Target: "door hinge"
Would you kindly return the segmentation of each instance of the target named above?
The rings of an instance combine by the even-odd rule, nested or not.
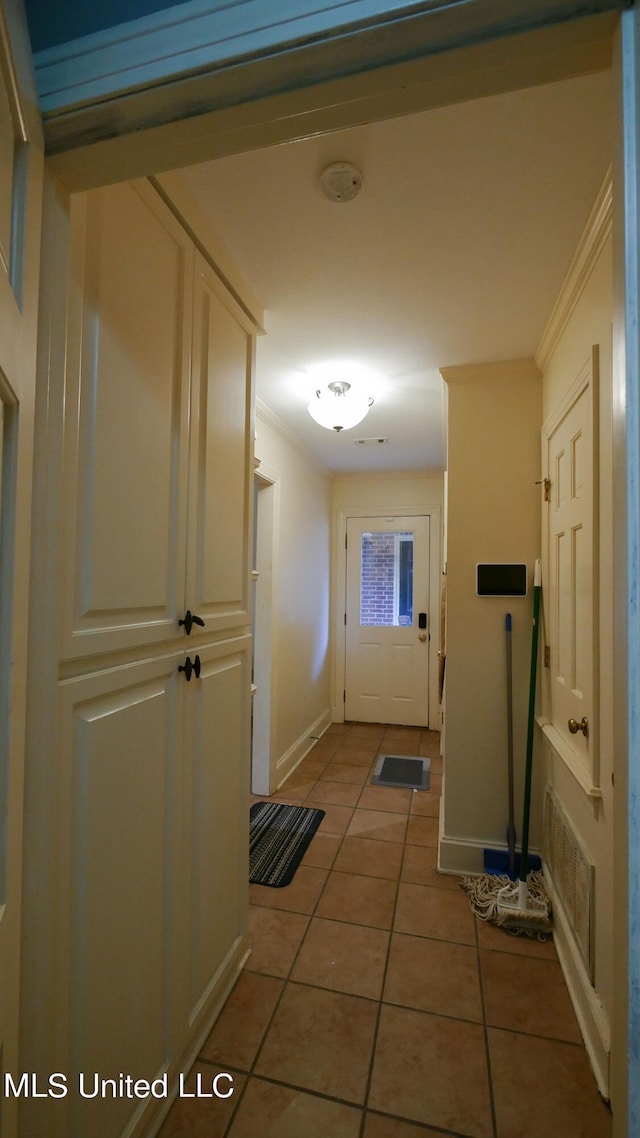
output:
[[[345,533],[345,551],[347,548],[347,543],[348,539],[347,537],[347,533]]]
[[[343,702],[346,703],[346,690],[347,689],[343,690]]]
[[[544,667],[549,668],[551,660],[551,652],[550,645],[544,645]]]
[[[549,503],[550,499],[551,482],[550,479],[545,477],[545,478],[539,480],[534,484],[539,485],[543,485],[544,489],[544,501]]]
[[[347,615],[345,611],[344,618],[344,624],[346,627],[347,621]]]

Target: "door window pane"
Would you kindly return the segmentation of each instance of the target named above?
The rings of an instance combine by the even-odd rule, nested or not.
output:
[[[368,532],[362,534],[361,565],[360,626],[412,626],[413,620],[413,532],[390,533],[386,532]]]

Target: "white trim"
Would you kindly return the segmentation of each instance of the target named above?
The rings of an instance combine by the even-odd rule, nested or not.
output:
[[[209,0],[193,0],[36,52],[34,60],[42,114],[59,112],[84,103],[112,98],[115,94],[159,85],[168,80],[222,71],[232,65],[282,55],[295,49],[306,54],[328,47],[334,59],[333,67],[325,62],[323,69],[333,75],[377,65],[380,55],[380,46],[363,59],[359,39],[363,34],[383,36],[385,61],[441,52],[528,30],[534,34],[547,22],[590,13],[574,0],[564,0],[560,16],[558,0],[520,0],[517,11],[505,14],[504,6],[489,0],[467,0],[462,14],[458,0],[430,1],[420,6],[400,0],[321,0],[310,13],[308,0],[288,0],[286,18],[279,17],[272,0],[229,0],[215,5]],[[609,0],[609,8],[623,7],[624,0]],[[306,74],[318,73],[307,65]],[[602,6],[593,4],[594,13]]]
[[[607,1101],[610,1094],[610,1068],[611,1034],[610,1025],[605,1010],[590,981],[567,919],[549,873],[545,872],[545,883],[552,903],[554,930],[554,943],[565,980],[600,1093]]]
[[[484,873],[484,853],[485,849],[504,851],[506,860],[508,856],[508,847],[506,843],[498,842],[488,839],[484,840],[459,838],[447,835],[444,831],[444,810],[440,811],[440,829],[437,867],[439,872],[453,874],[459,874],[479,875]],[[540,851],[530,847],[530,853],[540,855]]]
[[[609,167],[577,248],[542,336],[535,354],[535,359],[541,371],[545,371],[575,309],[606,242],[612,232],[613,202],[612,168]]]
[[[185,186],[178,171],[149,176],[148,182],[167,205],[191,238],[211,268],[230,292],[257,333],[264,334],[264,310],[252,289],[239,270],[222,238],[215,230],[209,217],[204,214],[193,200]]]
[[[545,738],[564,764],[585,794],[595,802],[602,800],[602,789],[594,784],[586,767],[581,763],[573,749],[568,745],[559,731],[546,717],[540,716],[536,720]]]
[[[256,398],[255,404],[256,418],[261,420],[279,434],[312,466],[318,471],[324,474],[331,473],[317,457],[287,425],[260,399]]]
[[[262,568],[261,572],[256,572],[255,609],[253,616],[253,654],[254,676],[258,681],[253,699],[252,714],[251,790],[255,794],[270,794],[272,789],[274,773],[272,759],[277,713],[277,623],[274,618],[274,599],[277,595],[279,570],[280,496],[280,474],[261,463],[254,471],[254,487],[258,484],[256,509],[257,513],[255,535],[257,548],[253,553],[258,555]],[[266,495],[261,507],[259,500],[261,493]],[[266,566],[263,559],[265,554],[268,562]]]
[[[193,0],[38,52],[34,56],[41,109],[46,114],[70,103],[76,104],[109,96],[113,91],[151,85],[181,75],[210,69],[233,60],[270,53],[296,41],[332,37],[357,22],[373,23],[386,22],[393,13],[406,11],[406,0],[343,0],[309,12],[308,0],[287,0],[287,17],[279,19],[272,0],[238,0],[214,6],[209,0]]]
[[[542,376],[535,360],[530,358],[519,359],[450,366],[440,368],[440,374],[447,385],[462,383],[477,383],[505,379],[512,381],[538,379]]]
[[[244,969],[251,954],[251,948],[246,945],[246,937],[234,944],[232,954],[227,963],[228,968],[233,963],[233,968],[223,986],[212,1009],[210,1009],[204,1024],[189,1045],[176,1069],[181,1075],[191,1069],[220,1014],[230,994]],[[163,1103],[154,1120],[154,1125],[159,1126],[166,1117],[176,1099],[179,1087],[178,1079],[180,1075],[176,1074],[175,1081],[170,1085],[166,1099],[161,1100]],[[240,959],[237,954],[239,946],[245,949]]]
[[[280,789],[306,755],[310,752],[317,740],[330,726],[332,719],[330,707],[326,709],[299,737],[277,761],[274,768],[276,780],[275,791]]]

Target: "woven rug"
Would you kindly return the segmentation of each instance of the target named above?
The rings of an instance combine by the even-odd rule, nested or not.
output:
[[[288,885],[292,880],[301,860],[325,814],[323,810],[264,802],[256,802],[250,808],[250,883],[278,888]]]

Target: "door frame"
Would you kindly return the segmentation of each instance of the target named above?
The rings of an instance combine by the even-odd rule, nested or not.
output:
[[[613,428],[616,465],[614,484],[615,550],[621,572],[614,598],[615,641],[616,753],[621,757],[616,775],[615,888],[616,968],[620,986],[615,996],[614,1045],[617,1061],[613,1076],[616,1105],[615,1138],[640,1138],[640,1042],[633,1028],[640,1018],[640,865],[634,851],[640,850],[640,819],[634,805],[640,800],[640,762],[636,751],[628,764],[629,742],[640,735],[640,604],[633,576],[637,574],[640,543],[640,413],[638,383],[640,372],[640,191],[640,9],[623,11],[616,36],[617,126],[616,184],[621,187],[614,208],[616,315]],[[26,938],[22,967],[31,980],[22,1002],[25,1054],[36,1070],[38,1054],[46,1056],[47,1025],[40,1022],[38,992],[47,992],[47,958],[41,951],[49,897],[38,868],[46,867],[48,817],[55,794],[48,757],[47,724],[56,721],[50,686],[52,662],[48,632],[56,639],[55,581],[59,572],[56,531],[58,506],[47,485],[47,463],[56,464],[60,440],[57,430],[56,388],[53,384],[53,406],[48,404],[50,377],[62,364],[65,297],[54,286],[67,254],[65,227],[68,190],[48,164],[43,249],[44,297],[40,314],[37,431],[34,495],[32,559],[51,567],[51,572],[39,575],[30,597],[30,641],[38,651],[30,660],[24,894]],[[125,136],[76,152],[84,179],[97,185],[131,177],[132,148],[138,161],[154,166],[152,155],[162,129],[158,127],[155,139],[145,139],[141,133]],[[227,152],[265,143],[260,122],[247,134],[244,121],[230,125]],[[161,163],[167,167],[188,161],[183,135],[176,129],[163,138]],[[334,129],[343,104],[339,98],[314,115],[315,133]],[[334,650],[333,707],[336,722],[344,717],[339,655]],[[376,103],[377,117],[398,113],[397,93],[386,91]],[[481,78],[469,74],[464,98],[482,97]],[[340,530],[345,524],[336,519],[334,565],[337,583],[340,573]],[[337,633],[343,612],[339,587],[334,592],[334,628]],[[432,555],[442,536],[434,511]],[[66,164],[65,176],[78,171],[74,161]],[[345,84],[344,105],[350,100]],[[360,508],[353,515],[367,516]],[[431,579],[440,583],[438,571]]]
[[[417,612],[424,609],[427,615],[427,658],[426,684],[422,689],[426,709],[421,700],[411,700],[415,718],[421,703],[426,723],[404,723],[396,718],[381,717],[378,722],[394,726],[429,726],[430,690],[429,647],[431,635],[430,547],[431,516],[417,510],[411,515],[391,515],[359,516],[346,519],[348,543],[345,553],[345,586],[344,603],[346,618],[343,628],[345,652],[345,718],[348,698],[352,709],[354,704],[353,691],[349,699],[348,681],[357,668],[354,657],[362,646],[375,636],[385,657],[384,643],[392,640],[411,643],[423,661],[425,648],[417,648],[415,641],[418,634]],[[407,627],[371,624],[363,626],[358,618],[362,602],[362,538],[373,528],[377,536],[383,533],[392,538],[413,530],[412,597],[412,624]],[[422,570],[422,561],[415,557],[422,547],[426,563],[426,595],[416,583]],[[393,596],[394,610],[398,605],[399,581],[394,569]],[[394,562],[399,556],[399,545],[394,541]],[[418,526],[419,521],[426,523],[423,527]],[[358,720],[358,715],[347,718]],[[351,639],[351,653],[348,647]]]
[[[272,770],[273,742],[275,735],[275,721],[274,710],[277,706],[277,654],[274,640],[276,631],[274,618],[279,568],[280,481],[278,473],[261,463],[254,471],[255,501],[254,534],[255,582],[254,633],[253,656],[254,665],[252,711],[251,789],[253,794],[269,796],[276,787],[276,773]],[[267,570],[261,568],[266,557]]]
[[[379,505],[374,507],[353,506],[340,509],[334,517],[333,596],[333,624],[334,638],[332,692],[332,721],[339,723],[344,723],[344,696],[346,677],[346,647],[344,621],[346,589],[346,547],[347,519],[352,518],[371,518],[383,516],[405,517],[426,516],[430,518],[429,566],[429,633],[433,627],[434,614],[439,614],[442,565],[442,507],[438,504],[430,504],[414,506]],[[438,687],[438,659],[439,637],[431,635],[429,643],[429,714],[428,729],[440,730],[442,721]],[[439,627],[439,615],[435,627]]]

